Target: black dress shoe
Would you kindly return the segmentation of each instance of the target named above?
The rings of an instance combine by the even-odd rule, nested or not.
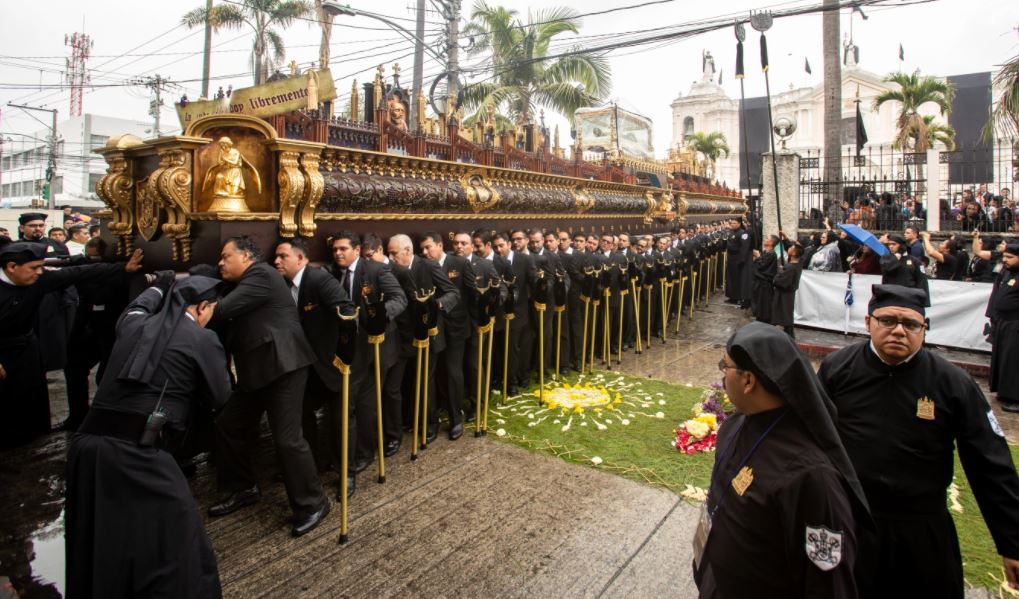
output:
[[[356,489],[356,475],[347,475],[347,498],[350,498],[354,493]],[[336,500],[339,502],[341,500],[340,491],[338,488],[336,496]]]
[[[227,515],[241,508],[258,502],[260,498],[260,492],[257,484],[250,488],[231,493],[223,498],[217,503],[211,506],[208,511],[210,517],[219,517]]]
[[[372,460],[364,458],[357,458],[354,463],[354,467],[355,473],[359,473],[367,469],[370,464]]]
[[[509,386],[507,389],[507,395],[510,396],[514,396],[519,394],[519,390],[518,387],[514,386]]]
[[[330,511],[330,505],[328,501],[325,501],[320,509],[307,516],[299,518],[295,517],[293,527],[291,533],[293,537],[300,537],[317,527]]]
[[[437,436],[437,431],[435,430],[429,430],[426,435],[426,444],[429,444],[436,440]]]
[[[473,423],[476,419],[476,412],[473,408],[465,414],[464,421],[468,423]]]
[[[398,440],[386,442],[384,449],[384,457],[390,457],[398,453],[401,447],[401,441]]]
[[[464,433],[464,427],[462,423],[458,423],[451,428],[449,432],[449,436],[450,440],[456,440],[460,438]]]
[[[1000,406],[1003,411],[1011,413],[1019,413],[1019,402],[1010,401],[1004,400],[999,400]]]

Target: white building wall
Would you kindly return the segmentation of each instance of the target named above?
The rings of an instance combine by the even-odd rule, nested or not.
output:
[[[58,140],[55,177],[51,186],[55,206],[67,204],[77,207],[97,207],[101,205],[94,189],[94,182],[106,172],[105,160],[91,151],[103,146],[109,138],[129,133],[144,139],[151,136],[151,124],[101,115],[85,114],[79,117],[72,117],[57,123]],[[26,135],[6,134],[0,147],[0,207],[9,206],[21,207],[41,198],[38,188],[44,183],[50,152],[48,142],[51,130],[44,128]]]

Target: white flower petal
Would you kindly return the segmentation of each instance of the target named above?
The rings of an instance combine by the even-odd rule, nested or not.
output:
[[[506,429],[500,428],[496,430],[496,435],[500,437],[502,437],[506,435],[507,434],[505,430]]]
[[[664,414],[663,412],[657,412],[655,415],[656,418],[663,419],[665,415]]]
[[[591,458],[591,462],[595,465],[599,465],[603,463],[603,459],[598,456],[595,456]]]
[[[630,424],[630,420],[626,419],[624,419],[620,422],[625,426],[627,426]]]

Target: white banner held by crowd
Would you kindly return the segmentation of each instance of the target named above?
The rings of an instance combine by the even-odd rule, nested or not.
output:
[[[991,290],[992,284],[934,280],[929,280],[932,306],[926,310],[931,325],[926,337],[928,343],[948,347],[990,352],[991,346],[984,340],[983,329],[987,320],[984,315]],[[794,316],[796,324],[840,332],[846,329],[847,306],[845,302],[848,274],[804,270],[796,296]],[[853,303],[848,308],[848,332],[866,335],[864,319],[871,296],[871,286],[882,282],[879,275],[856,275],[852,280]]]

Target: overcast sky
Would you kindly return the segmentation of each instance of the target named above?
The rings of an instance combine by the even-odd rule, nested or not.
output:
[[[64,0],[21,2],[6,0],[0,11],[0,132],[31,133],[41,126],[20,110],[6,107],[8,101],[59,109],[61,119],[69,114],[69,91],[57,89],[69,50],[64,44],[64,34],[83,30],[95,40],[89,64],[93,84],[109,85],[158,74],[175,82],[162,113],[164,133],[177,121],[171,105],[183,92],[193,99],[200,94],[203,32],[178,26],[181,14],[203,2],[182,0]],[[1019,52],[1019,3],[1014,0],[945,0],[896,8],[897,1],[866,9],[868,20],[853,16],[854,39],[861,48],[860,67],[881,74],[899,69],[898,45],[905,47],[903,70],[945,75],[990,71]],[[613,78],[613,98],[633,107],[655,121],[655,153],[663,157],[671,141],[671,102],[701,76],[701,50],[710,50],[723,77],[723,86],[729,95],[738,98],[739,84],[734,78],[735,41],[731,27],[674,43],[617,50],[609,55]],[[339,94],[348,95],[352,79],[371,80],[376,64],[400,62],[404,87],[411,86],[412,45],[382,23],[359,16],[338,18],[334,30],[332,71]],[[779,19],[768,33],[773,91],[822,83],[821,15]],[[751,9],[764,8],[764,0],[722,0],[714,2],[676,1],[583,18],[581,36],[594,36],[659,27],[715,17],[745,15]],[[250,31],[225,30],[214,36],[213,85],[250,86]],[[145,87],[116,85],[85,90],[84,112],[146,121],[150,94]],[[290,59],[306,64],[317,59],[319,31],[315,23],[299,22],[283,33]],[[525,15],[551,5],[572,6],[582,13],[638,4],[643,0],[564,0],[557,2],[506,0],[500,3]],[[413,0],[342,0],[351,6],[389,15],[413,30]],[[758,33],[747,27],[746,96],[764,95],[764,85],[757,49]],[[430,38],[440,34],[440,15],[430,11],[427,28]],[[776,9],[820,3],[796,0],[766,4]],[[425,60],[426,81],[443,68],[435,60]],[[549,124],[560,122],[563,145],[570,143],[565,120],[549,116]],[[843,35],[849,31],[850,16],[846,10],[841,17]],[[464,16],[469,18],[472,2],[464,0]],[[813,75],[804,72],[804,58],[810,61]],[[581,40],[588,45],[610,38]]]

